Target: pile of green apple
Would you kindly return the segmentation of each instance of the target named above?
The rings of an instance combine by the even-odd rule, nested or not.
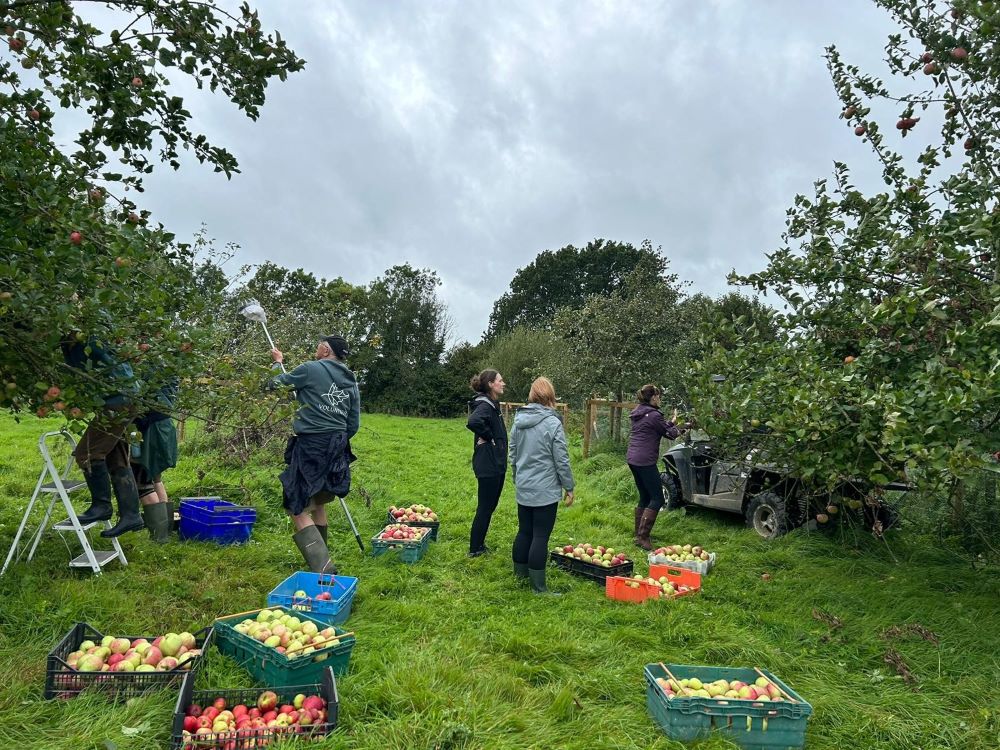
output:
[[[201,655],[201,650],[197,648],[195,636],[188,632],[178,633],[168,633],[151,641],[143,638],[132,640],[122,637],[104,636],[99,644],[91,640],[84,640],[76,650],[68,655],[66,662],[71,670],[81,672],[163,672],[180,668],[189,669],[193,659]]]
[[[721,679],[711,683],[704,683],[697,677],[677,680],[657,677],[656,682],[669,698],[699,697],[720,700],[748,700],[762,702],[776,702],[784,700],[780,689],[766,677],[760,677],[752,684],[737,680],[729,681]]]
[[[702,561],[708,561],[712,554],[698,545],[684,544],[686,545],[672,545],[656,549],[653,554],[663,557],[670,561],[677,562]]]
[[[657,587],[659,598],[670,598],[690,591],[691,587],[684,585],[678,585],[673,582],[666,576],[662,576],[658,579],[651,577],[645,577],[639,574],[635,574],[629,582],[629,587],[639,589],[642,582]]]
[[[317,624],[309,619],[304,621],[280,609],[263,609],[258,612],[255,618],[246,618],[232,627],[238,632],[291,659],[309,655],[321,650],[339,645],[340,641],[334,627],[330,626],[321,630]]]
[[[413,504],[404,508],[393,505],[389,509],[389,514],[400,521],[405,523],[416,522],[435,522],[439,520],[438,516],[430,507],[420,504]]]
[[[264,747],[278,735],[327,730],[328,710],[326,701],[318,695],[297,694],[291,703],[280,705],[277,694],[269,690],[261,693],[255,702],[248,707],[244,702],[229,707],[225,698],[219,697],[204,707],[192,703],[185,711],[182,734],[185,750],[215,747],[227,749],[236,748]]]
[[[562,547],[553,549],[553,553],[578,559],[588,563],[608,568],[630,562],[623,552],[616,552],[613,548],[602,546],[595,547],[587,543],[574,545],[568,544]]]

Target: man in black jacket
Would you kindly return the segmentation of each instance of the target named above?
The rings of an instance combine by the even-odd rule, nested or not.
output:
[[[478,394],[470,403],[470,415],[466,426],[475,434],[472,464],[478,483],[478,499],[477,510],[471,527],[469,557],[476,557],[489,552],[485,542],[492,515],[496,508],[503,489],[507,464],[508,436],[500,408],[499,399],[506,387],[502,377],[496,370],[487,369],[472,378],[470,386]]]

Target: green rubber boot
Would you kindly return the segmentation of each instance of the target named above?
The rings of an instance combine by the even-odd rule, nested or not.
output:
[[[151,539],[158,544],[163,544],[169,541],[171,519],[171,511],[169,503],[162,502],[143,506],[143,518],[145,525],[149,530]]]
[[[528,576],[531,582],[531,586],[535,594],[544,595],[561,595],[547,589],[545,581],[546,573],[545,569],[539,570],[528,569]]]
[[[310,570],[315,573],[325,573],[336,574],[337,570],[330,558],[327,547],[322,538],[321,534],[315,525],[310,525],[297,532],[292,537],[304,558]]]

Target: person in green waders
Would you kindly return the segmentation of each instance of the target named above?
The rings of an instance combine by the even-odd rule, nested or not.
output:
[[[299,406],[292,424],[293,436],[289,439],[284,456],[287,466],[280,476],[283,492],[283,506],[295,525],[294,541],[313,573],[337,573],[327,546],[327,517],[325,504],[335,497],[343,498],[349,493],[351,485],[350,463],[356,458],[351,451],[350,440],[360,428],[360,394],[355,374],[347,367],[346,360],[350,353],[347,341],[341,335],[323,337],[317,344],[314,359],[274,378],[272,384],[294,388]],[[282,351],[273,348],[271,354],[276,363],[283,363]]]
[[[159,543],[168,543],[173,520],[173,508],[162,480],[163,471],[176,466],[178,454],[178,441],[176,428],[170,415],[175,405],[178,389],[177,379],[171,379],[155,392],[156,406],[137,418],[134,423],[141,436],[141,442],[133,447],[131,463],[137,486],[145,524],[153,541]]]
[[[88,424],[74,451],[74,458],[82,470],[91,495],[91,506],[77,517],[83,525],[112,519],[112,492],[118,501],[118,521],[112,528],[101,531],[101,537],[110,538],[143,529],[144,523],[139,511],[139,499],[134,476],[129,463],[130,450],[127,432],[134,416],[134,403],[138,389],[132,368],[96,335],[88,337],[75,331],[65,336],[60,346],[66,363],[100,381],[104,390],[103,403]]]

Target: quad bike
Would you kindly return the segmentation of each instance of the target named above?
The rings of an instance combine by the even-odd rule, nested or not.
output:
[[[686,505],[704,507],[742,515],[748,526],[764,539],[774,539],[805,523],[813,516],[812,509],[820,497],[828,499],[832,495],[843,497],[861,512],[867,527],[875,529],[878,533],[895,525],[898,519],[898,510],[887,502],[876,500],[857,483],[845,484],[832,493],[811,493],[805,485],[777,464],[768,461],[765,453],[760,447],[751,447],[748,452],[739,451],[740,458],[721,455],[705,432],[696,438],[689,429],[683,442],[672,446],[663,456],[664,469],[660,475],[666,496],[665,510],[673,510]],[[905,483],[891,483],[877,489],[899,491],[909,489]]]

